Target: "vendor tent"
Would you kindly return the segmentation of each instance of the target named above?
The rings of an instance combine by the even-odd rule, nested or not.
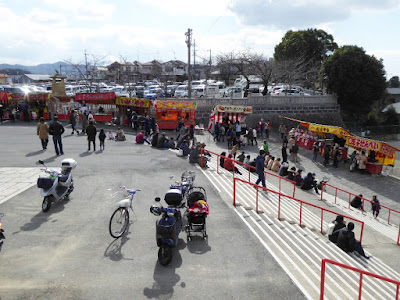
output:
[[[333,134],[341,138],[345,138],[347,146],[357,150],[364,150],[367,152],[371,151],[375,151],[377,160],[384,165],[394,165],[395,159],[395,153],[400,150],[384,142],[357,136],[346,130],[340,127],[319,124],[308,122],[286,117],[281,118],[300,123],[300,125],[306,127],[310,131],[314,132],[323,137],[327,134]]]
[[[217,105],[211,112],[208,129],[211,130],[216,122],[221,123],[223,123],[223,119],[227,117],[231,122],[235,123],[238,121],[244,124],[246,115],[252,113],[252,107],[250,106],[244,106],[222,105]]]

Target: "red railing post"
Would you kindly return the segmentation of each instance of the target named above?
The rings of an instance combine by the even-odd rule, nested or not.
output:
[[[359,291],[359,295],[358,299],[361,300],[362,289],[362,285],[363,273],[360,273],[360,278]]]
[[[256,203],[258,203],[258,199],[259,191],[258,185],[256,185]]]
[[[220,160],[222,156],[220,157],[218,154],[217,156],[217,174],[219,174],[219,170]]]
[[[323,211],[321,208],[321,234],[323,231]]]
[[[294,183],[293,196],[294,199],[295,195],[296,185]]]
[[[200,165],[202,169],[203,167],[203,148],[201,148],[201,160]]]
[[[362,203],[363,201],[362,208],[362,213],[364,213],[365,201],[364,197],[363,199],[362,197]]]
[[[283,177],[279,177],[279,193],[281,193],[281,178]]]
[[[248,168],[249,172],[249,177],[248,181],[250,182],[251,180],[251,171],[250,170],[252,169]]]
[[[364,222],[362,222],[361,227],[360,239],[360,243],[362,243],[363,234],[364,226]]]
[[[398,300],[399,296],[399,285],[398,283],[396,290],[396,298],[394,299]]]
[[[321,278],[320,295],[320,300],[323,300],[324,298],[324,291],[325,275],[325,266],[326,268],[325,261],[325,257],[323,260],[322,258],[321,274]]]
[[[389,210],[388,220],[388,224],[390,224],[390,217],[391,209],[387,209]]]
[[[233,186],[233,206],[236,206],[236,181],[234,177]]]
[[[399,232],[398,236],[397,245],[399,245],[400,237],[400,222],[399,225]]]

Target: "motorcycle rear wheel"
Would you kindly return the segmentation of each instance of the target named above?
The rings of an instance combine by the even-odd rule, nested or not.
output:
[[[44,199],[42,203],[42,211],[44,212],[48,212],[50,210],[52,202],[51,199],[51,197],[47,196],[45,197],[44,198]]]
[[[158,259],[161,265],[168,265],[172,260],[172,250],[170,246],[166,245],[162,245],[159,249],[158,254]]]

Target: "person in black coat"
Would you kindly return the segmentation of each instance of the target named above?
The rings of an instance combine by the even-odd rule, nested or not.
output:
[[[158,148],[165,148],[166,136],[167,135],[163,132],[159,137],[158,135],[158,138],[156,146]]]
[[[329,240],[334,243],[337,243],[338,236],[339,234],[339,230],[347,226],[342,215],[338,215],[335,220],[334,222],[333,220],[334,227],[331,235],[328,236]]]
[[[93,151],[96,151],[96,145],[95,140],[97,132],[97,130],[95,126],[94,125],[93,121],[89,121],[89,124],[87,128],[86,129],[87,138],[88,142],[88,151],[90,151],[91,141],[93,144]]]
[[[363,195],[361,193],[359,196],[355,196],[351,201],[351,206],[358,209],[362,209],[363,205],[362,204],[362,199]]]
[[[360,242],[355,239],[355,236],[353,231],[354,227],[354,223],[350,222],[349,223],[349,224],[345,227],[339,230],[337,242],[337,246],[347,253],[353,252],[354,251],[363,257],[367,259],[371,258],[370,257],[365,255],[365,253],[362,246]]]
[[[158,133],[154,133],[152,137],[151,145],[152,147],[156,147],[157,145],[158,138],[159,134]]]
[[[309,190],[313,188],[318,195],[319,193],[317,186],[317,183],[315,179],[314,178],[312,173],[308,173],[306,177],[304,178],[302,183],[301,185],[301,189],[305,190]]]
[[[285,143],[283,143],[282,150],[282,162],[287,162],[288,155],[287,152],[287,144]]]
[[[223,152],[219,155],[221,155],[220,158],[219,162],[221,167],[224,168],[224,161],[226,156],[226,152]]]
[[[49,134],[53,136],[53,141],[55,149],[57,156],[61,154],[62,155],[64,154],[63,150],[62,139],[61,135],[63,134],[65,130],[63,126],[58,120],[58,116],[54,116],[54,120],[49,124]]]

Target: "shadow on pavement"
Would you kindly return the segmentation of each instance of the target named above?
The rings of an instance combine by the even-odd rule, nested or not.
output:
[[[169,299],[173,298],[174,292],[174,288],[180,280],[180,276],[176,272],[177,268],[181,267],[182,263],[182,258],[179,251],[185,248],[186,246],[182,239],[179,239],[178,247],[174,249],[173,258],[171,263],[166,266],[162,266],[157,260],[154,271],[153,276],[154,281],[151,288],[148,287],[144,288],[143,293],[148,299],[156,298],[157,299]],[[186,285],[185,282],[181,282],[180,285],[184,289]],[[155,253],[155,258],[157,258],[157,253]]]
[[[113,240],[106,249],[104,253],[104,256],[110,258],[110,260],[115,261],[120,261],[121,259],[128,260],[133,260],[133,258],[125,258],[122,253],[122,248],[126,242],[130,239],[128,236],[130,227],[129,223],[128,226],[125,232],[122,236],[121,238]]]
[[[193,234],[191,239],[192,240],[187,242],[187,247],[190,252],[190,253],[199,254],[203,254],[209,251],[211,251],[211,247],[208,244],[208,238],[204,239],[203,239],[202,235],[199,235]]]
[[[41,154],[45,152],[45,150],[38,150],[40,151],[31,152],[25,155],[25,157],[29,157]]]
[[[41,211],[37,214],[31,218],[30,222],[27,223],[21,226],[19,231],[13,232],[12,234],[14,235],[22,231],[31,231],[35,230],[41,226],[44,223],[48,221],[49,217],[64,210],[64,203],[67,201],[62,200],[60,201],[53,202],[51,207],[49,211],[45,213]],[[57,220],[52,221],[56,223]],[[41,207],[37,208],[41,210]]]

